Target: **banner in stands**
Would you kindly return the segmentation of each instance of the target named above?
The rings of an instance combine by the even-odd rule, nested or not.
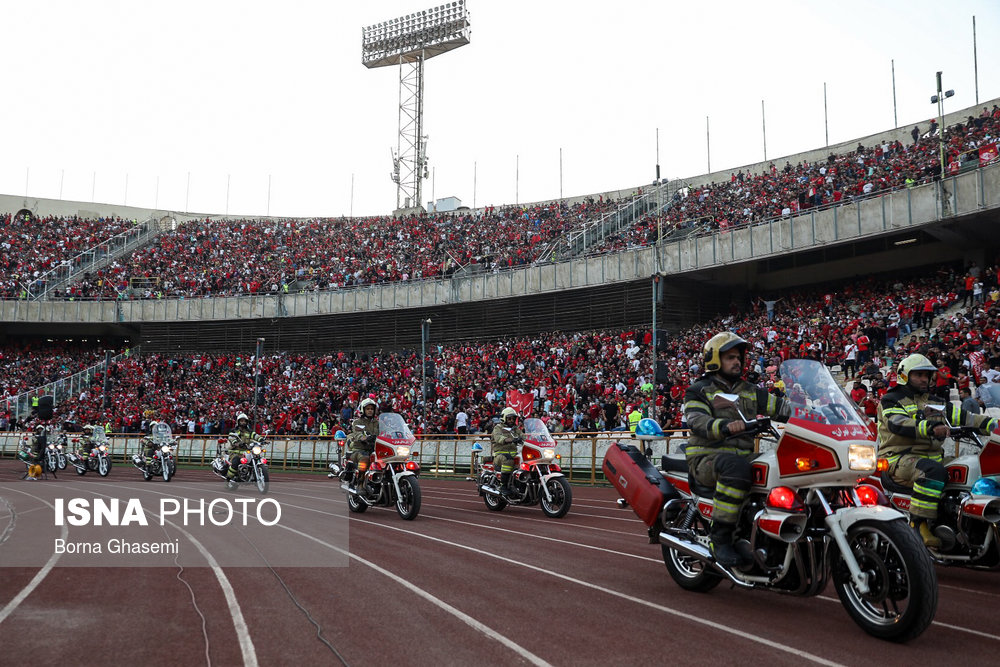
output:
[[[507,405],[515,409],[521,416],[526,418],[531,416],[533,404],[533,394],[529,392],[520,392],[516,390],[510,390],[507,394]]]
[[[1000,156],[996,142],[981,146],[979,152],[980,166],[985,166],[998,159],[998,156]]]

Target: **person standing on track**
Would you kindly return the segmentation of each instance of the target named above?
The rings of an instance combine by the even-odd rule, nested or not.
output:
[[[507,406],[501,413],[501,420],[494,428],[491,435],[492,454],[494,458],[494,469],[500,471],[500,491],[502,496],[508,497],[512,494],[511,481],[515,459],[517,455],[517,446],[523,442],[524,433],[518,424],[518,413],[514,408]]]
[[[714,507],[710,534],[712,552],[719,564],[728,567],[739,565],[746,560],[734,549],[734,533],[742,504],[750,489],[752,480],[751,458],[754,454],[754,437],[740,435],[746,427],[740,411],[751,420],[758,415],[767,415],[779,421],[786,421],[790,415],[790,406],[785,400],[741,379],[748,343],[736,334],[726,331],[713,336],[704,346],[703,353],[706,373],[687,389],[685,394],[684,415],[690,434],[685,450],[690,473],[701,485],[714,488]],[[725,393],[739,395],[738,406],[716,396]]]

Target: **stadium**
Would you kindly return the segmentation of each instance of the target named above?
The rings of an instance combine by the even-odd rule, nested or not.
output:
[[[13,552],[0,576],[0,621],[12,655],[30,664],[55,664],[75,650],[79,661],[278,663],[298,658],[308,664],[617,663],[626,655],[663,660],[662,627],[672,627],[684,663],[732,661],[733,651],[764,660],[850,663],[886,646],[824,611],[837,596],[806,600],[721,591],[710,596],[684,595],[663,577],[660,553],[643,543],[644,526],[618,507],[600,463],[612,443],[633,437],[632,413],[656,420],[669,437],[651,444],[655,460],[686,442],[684,392],[705,371],[702,346],[716,331],[731,330],[750,342],[748,369],[762,390],[774,393],[780,361],[804,357],[822,362],[870,418],[905,355],[919,351],[945,367],[936,387],[952,400],[969,388],[987,416],[1000,414],[1000,373],[1000,97],[942,114],[934,122],[894,128],[771,160],[579,196],[442,211],[418,206],[423,155],[419,139],[396,155],[397,208],[369,217],[237,216],[0,194],[0,224],[5,232],[0,277],[0,452],[1,548],[24,522],[24,466],[16,456],[37,422],[71,434],[92,423],[107,431],[113,463],[109,479],[58,473],[31,489],[71,484],[79,494],[148,493],[131,464],[152,421],[167,423],[178,438],[179,475],[167,491],[195,494],[214,484],[210,462],[242,411],[268,443],[273,487],[288,489],[281,503],[323,516],[291,515],[285,540],[314,535],[250,568],[221,546],[203,567],[92,562],[73,569],[53,555],[29,566],[29,553]],[[526,509],[490,514],[468,481],[475,443],[487,443],[502,408],[527,395],[523,416],[542,420],[554,437],[577,503],[564,520],[550,520]],[[392,512],[347,513],[341,488],[325,476],[365,396],[404,418],[417,437],[425,513],[405,527]],[[997,602],[996,573],[940,568],[937,619],[922,637],[897,648],[891,662],[995,652],[1000,636],[974,603]],[[61,626],[66,638],[35,641],[41,623]],[[642,632],[608,632],[610,618],[627,627],[639,617]],[[32,496],[35,510],[50,506],[48,491]],[[399,57],[376,63],[405,69]],[[851,353],[862,335],[871,347]]]

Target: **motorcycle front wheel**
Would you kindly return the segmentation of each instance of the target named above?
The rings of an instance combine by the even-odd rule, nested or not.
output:
[[[258,491],[262,494],[267,494],[269,487],[269,474],[266,466],[260,465],[257,470],[256,483]]]
[[[108,456],[100,456],[98,459],[98,471],[101,476],[106,476],[109,474],[111,467],[111,462]]]
[[[902,518],[891,521],[859,521],[848,530],[848,541],[862,571],[868,574],[869,592],[862,594],[856,589],[844,560],[838,552],[833,560],[833,581],[841,602],[854,621],[869,634],[878,638],[896,642],[906,642],[920,635],[932,622],[937,606],[937,584],[935,570],[920,538]]]
[[[544,493],[541,494],[541,508],[544,514],[550,518],[561,518],[566,515],[570,508],[572,501],[572,493],[570,484],[565,477],[552,477],[545,483],[551,497],[551,501],[546,500]]]
[[[51,453],[46,456],[46,466],[49,471],[54,472],[58,469],[58,465],[57,458],[55,453]]]
[[[57,466],[60,471],[66,468],[67,464],[66,456],[63,454],[59,454],[57,460]]]
[[[164,459],[161,463],[161,471],[162,477],[165,482],[169,482],[171,477],[170,466],[168,460]]]
[[[419,512],[421,504],[421,491],[419,486],[415,477],[408,475],[399,479],[399,488],[400,494],[396,501],[396,508],[400,517],[405,520],[411,520],[415,518]]]

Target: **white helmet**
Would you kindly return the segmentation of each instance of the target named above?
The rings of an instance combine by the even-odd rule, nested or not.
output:
[[[370,405],[370,406],[374,407],[377,412],[378,407],[377,403],[373,399],[369,397],[364,399],[359,406],[359,411],[363,413],[365,408]]]
[[[501,413],[501,419],[504,420],[509,416],[519,417],[517,411],[512,407],[505,407]]]
[[[242,412],[241,412],[237,415],[236,420],[237,424],[239,424],[240,420],[247,420],[249,423],[249,418],[247,414]]]

